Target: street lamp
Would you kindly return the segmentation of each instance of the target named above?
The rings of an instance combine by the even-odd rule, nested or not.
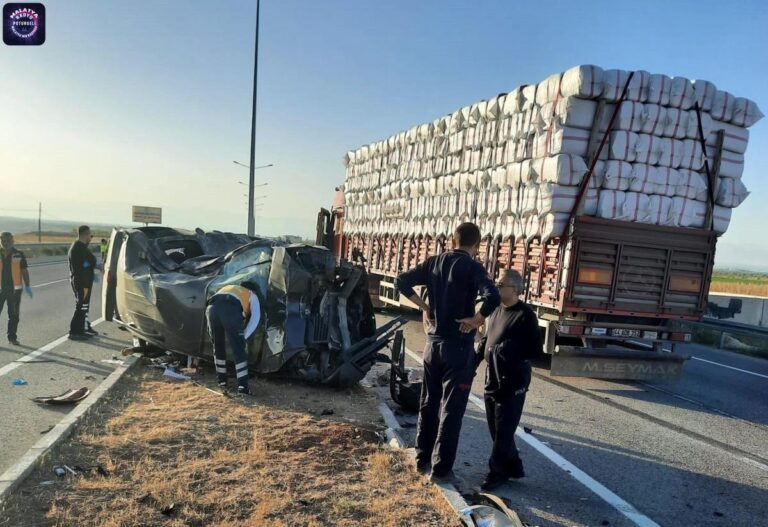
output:
[[[250,169],[250,166],[240,162],[233,160],[233,163],[242,167]],[[271,163],[270,164],[254,167],[254,170],[271,167],[275,165]]]

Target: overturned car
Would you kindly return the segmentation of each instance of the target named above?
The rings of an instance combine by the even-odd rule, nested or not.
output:
[[[103,308],[105,319],[114,320],[133,334],[141,343],[212,361],[212,345],[206,329],[205,311],[209,298],[223,286],[248,280],[258,285],[262,313],[258,328],[247,344],[250,371],[340,386],[354,384],[364,376],[403,321],[396,319],[377,329],[365,272],[362,268],[345,262],[337,264],[332,253],[325,248],[229,233],[179,230],[164,226],[113,230],[107,258]]]

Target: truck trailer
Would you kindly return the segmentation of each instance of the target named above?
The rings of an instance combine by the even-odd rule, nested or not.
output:
[[[675,350],[678,344],[690,342],[691,335],[679,321],[699,321],[706,308],[718,235],[726,230],[731,210],[747,196],[745,187],[739,199],[722,195],[723,189],[742,185],[732,166],[735,150],[745,151],[733,141],[743,141],[746,149],[745,129],[728,123],[721,125],[715,104],[723,99],[710,83],[697,81],[679,86],[697,85],[690,101],[648,103],[652,95],[643,95],[642,87],[652,76],[646,72],[619,72],[577,66],[575,87],[573,69],[535,85],[527,86],[450,115],[444,123],[436,121],[423,136],[417,128],[366,148],[383,158],[379,172],[376,163],[361,164],[363,176],[348,168],[346,184],[337,188],[333,205],[318,214],[317,243],[332,249],[337,258],[366,266],[374,305],[415,307],[395,289],[395,278],[404,271],[452,247],[451,231],[464,220],[480,224],[483,236],[478,257],[492,278],[509,267],[521,273],[526,284],[524,300],[535,309],[543,334],[544,352],[552,356],[551,375],[623,379],[677,379],[688,356]],[[633,155],[631,168],[699,179],[702,188],[698,198],[687,200],[685,192],[650,189],[654,203],[667,203],[667,216],[637,221],[587,209],[590,191],[601,204],[618,192],[595,180],[609,159],[625,164],[622,141],[631,135],[637,110],[647,116],[687,114],[689,163]],[[541,217],[540,234],[532,236],[523,228],[500,228],[503,222],[493,217],[485,196],[503,191],[505,179],[494,174],[522,159],[558,156],[567,155],[569,161],[583,159],[586,170],[574,186],[565,188],[570,200],[566,209],[546,204],[533,211]],[[404,217],[432,218],[430,223],[397,222],[398,208],[395,193],[384,191],[380,206],[363,208],[367,217],[356,217],[357,228],[349,229],[350,199],[378,193],[380,186],[397,184],[399,173],[412,183],[403,186]],[[424,198],[412,189],[418,183],[428,195],[430,182],[445,179],[433,187],[453,188],[461,170],[479,166],[475,180],[481,189],[465,200],[468,186],[433,200],[432,213],[413,213]],[[571,128],[574,108],[589,97],[594,105],[590,130]],[[519,120],[537,112],[544,127],[522,127],[523,133],[506,133],[506,119]],[[697,209],[692,221],[668,221],[670,207],[676,204]],[[430,174],[408,175],[410,169],[431,162]],[[746,128],[763,115],[757,110],[738,124]],[[517,110],[490,112],[490,107],[506,108],[512,96]],[[632,141],[667,140],[639,133]],[[415,159],[404,173],[396,167],[404,159]],[[545,232],[545,218],[561,225]],[[455,139],[468,129],[476,140]],[[384,227],[362,228],[358,225],[377,225],[377,213]],[[420,147],[421,138],[429,136],[430,146]],[[678,207],[674,212],[681,219],[686,213]],[[604,84],[595,91],[598,74]],[[368,184],[361,193],[359,179]],[[517,203],[526,199],[520,190]],[[438,163],[441,154],[450,161]]]

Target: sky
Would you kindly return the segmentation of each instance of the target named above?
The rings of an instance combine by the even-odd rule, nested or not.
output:
[[[534,83],[577,64],[596,64],[605,68],[637,69],[712,81],[720,88],[752,99],[768,114],[768,5],[763,1],[659,1],[633,2],[595,1],[387,0],[261,0],[256,165],[274,164],[257,172],[258,194],[257,233],[312,235],[318,210],[331,204],[335,187],[344,181],[343,153],[522,84]],[[255,1],[141,0],[124,1],[48,0],[46,44],[37,48],[0,46],[0,215],[35,216],[38,202],[43,202],[43,218],[130,225],[131,205],[162,206],[165,225],[241,231],[246,230],[248,170],[231,161],[249,162],[255,16]],[[768,250],[763,229],[768,223],[768,179],[761,176],[768,167],[768,122],[767,118],[752,127],[743,180],[753,194],[734,213],[729,231],[719,240],[717,266],[768,269]]]

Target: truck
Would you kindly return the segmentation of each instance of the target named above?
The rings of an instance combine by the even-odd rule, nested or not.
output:
[[[497,277],[502,269],[516,269],[523,277],[526,285],[524,299],[536,312],[543,336],[544,352],[551,355],[551,374],[611,379],[674,380],[681,375],[683,364],[689,357],[677,349],[678,345],[691,341],[691,334],[680,321],[700,321],[706,309],[718,233],[711,227],[714,201],[710,192],[705,228],[677,227],[608,219],[580,214],[577,203],[562,234],[548,239],[518,239],[491,232],[484,232],[477,258],[492,277]],[[317,220],[317,244],[330,248],[338,259],[363,264],[369,276],[369,288],[375,306],[416,308],[395,288],[395,279],[399,274],[432,256],[453,249],[451,236],[345,233],[345,196],[343,187],[338,187],[331,208],[320,210]],[[589,157],[593,168],[610,130],[593,129],[590,135]],[[708,184],[714,188],[723,138],[721,134],[707,166]],[[581,193],[587,188],[583,181]]]

